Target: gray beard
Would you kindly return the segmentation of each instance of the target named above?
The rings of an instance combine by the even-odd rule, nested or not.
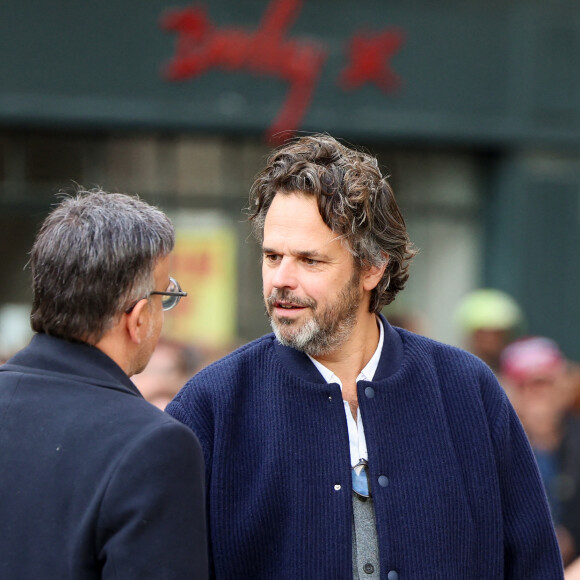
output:
[[[332,334],[322,328],[316,320],[311,319],[306,323],[293,335],[286,337],[281,334],[278,324],[270,317],[270,323],[275,336],[282,345],[290,347],[303,352],[313,357],[325,356],[330,353],[343,343],[349,336],[355,321],[354,316],[352,320],[347,320],[336,329]]]
[[[325,356],[332,352],[347,340],[356,324],[358,307],[360,303],[360,298],[358,290],[359,273],[356,273],[339,295],[336,303],[317,315],[316,310],[316,304],[309,304],[314,316],[293,332],[292,326],[298,323],[289,319],[284,319],[277,321],[268,313],[272,329],[276,337],[281,344],[303,352],[313,357]],[[278,294],[279,299],[284,295],[283,291]],[[284,327],[291,332],[283,333]]]

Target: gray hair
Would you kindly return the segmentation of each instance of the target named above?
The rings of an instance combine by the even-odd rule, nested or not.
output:
[[[253,222],[254,233],[259,242],[263,242],[263,233],[266,214],[276,194],[298,193],[315,196],[322,219],[331,230],[341,236],[352,255],[358,268],[371,267],[381,267],[389,260],[383,277],[371,294],[370,311],[378,313],[382,307],[391,303],[397,294],[406,284],[410,262],[417,252],[409,238],[404,219],[396,202],[393,191],[386,177],[382,176],[376,158],[366,153],[345,146],[329,135],[318,134],[300,137],[274,151],[268,159],[266,167],[257,175],[250,191],[249,219]]]
[[[144,296],[154,288],[153,272],[159,259],[166,256],[172,251],[175,240],[174,229],[168,217],[160,210],[133,196],[94,189],[90,191],[78,190],[75,195],[65,197],[51,212],[43,222],[31,251],[30,265],[32,273],[33,302],[31,320],[32,330],[71,340],[97,343],[132,300]]]

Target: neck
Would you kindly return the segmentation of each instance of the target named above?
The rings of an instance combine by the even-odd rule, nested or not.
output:
[[[133,373],[128,362],[130,359],[127,352],[126,346],[124,341],[122,341],[115,331],[115,329],[113,329],[106,333],[94,346],[100,350],[110,358],[130,377]]]
[[[373,355],[378,345],[380,334],[376,314],[367,312],[358,317],[358,321],[347,340],[336,349],[327,355],[314,357],[318,361],[333,372],[340,380],[343,386],[343,398],[347,400],[356,399],[356,379]]]

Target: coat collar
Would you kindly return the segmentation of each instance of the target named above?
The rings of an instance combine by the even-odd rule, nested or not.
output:
[[[378,381],[383,380],[391,376],[400,368],[404,352],[402,339],[396,329],[391,326],[383,315],[379,314],[381,320],[384,328],[384,341],[382,353],[379,362],[373,381]],[[292,374],[297,375],[304,380],[313,383],[318,383],[325,384],[324,379],[306,354],[293,348],[284,346],[274,339],[274,347],[277,355],[282,362]]]
[[[141,396],[136,386],[119,366],[108,356],[97,348],[82,342],[73,342],[45,334],[39,333],[34,336],[28,346],[9,359],[4,366],[4,370],[25,370],[50,374],[64,375],[71,378],[77,377],[84,382],[130,392],[135,395]]]

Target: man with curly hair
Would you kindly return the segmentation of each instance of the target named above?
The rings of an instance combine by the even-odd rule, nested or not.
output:
[[[273,333],[244,346],[194,376],[168,407],[168,412],[194,430],[205,452],[211,577],[257,580],[375,578],[388,579],[561,579],[560,558],[546,500],[529,445],[510,404],[489,368],[471,354],[391,326],[380,312],[406,284],[410,262],[416,253],[391,189],[372,156],[345,146],[326,134],[298,138],[273,152],[251,188],[249,215],[262,250],[263,295]]]

